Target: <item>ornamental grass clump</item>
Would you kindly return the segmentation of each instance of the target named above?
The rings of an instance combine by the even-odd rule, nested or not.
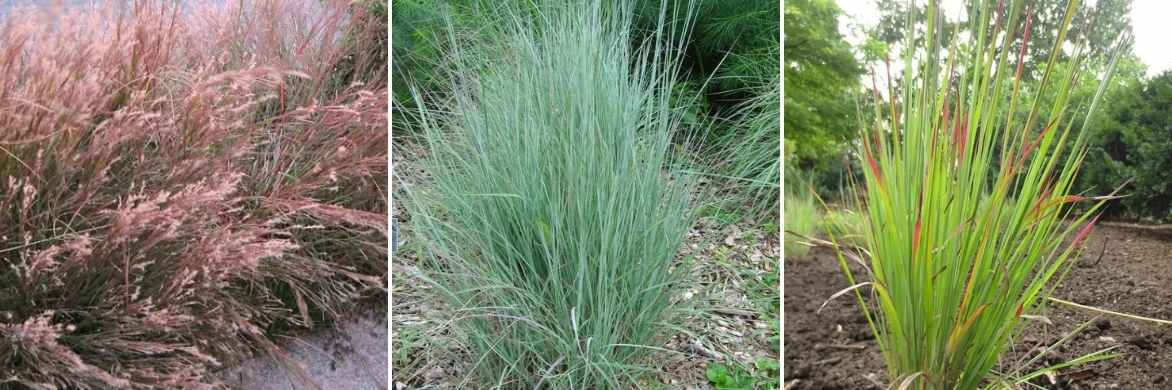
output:
[[[998,367],[999,359],[1019,330],[1023,317],[1036,312],[1068,269],[1096,219],[1091,217],[1110,196],[1090,197],[1069,193],[1085,153],[1085,119],[1094,111],[1095,101],[1072,111],[1068,94],[1084,59],[1080,42],[1064,46],[1066,32],[1080,4],[1070,1],[1054,42],[1030,42],[1032,14],[1028,1],[982,1],[970,11],[967,36],[941,29],[942,14],[935,0],[928,3],[927,29],[917,30],[911,13],[907,20],[902,89],[874,93],[878,122],[864,130],[861,149],[866,189],[863,198],[868,219],[863,256],[872,275],[870,307],[864,300],[861,287],[854,290],[878,339],[892,383],[903,388],[936,389],[971,389],[1012,385],[1024,379],[1003,374],[1016,371],[1011,367]],[[1054,45],[1034,97],[1053,89],[1057,98],[1050,103],[1020,100],[1022,65],[1031,45]],[[839,260],[852,285],[856,283],[841,251]],[[1073,72],[1056,71],[1058,61],[1071,61]],[[1086,213],[1077,213],[1071,204],[1089,201]],[[944,34],[952,34],[951,47],[942,47]],[[1028,107],[1027,115],[1013,116],[1019,107]],[[921,37],[924,47],[914,46]]]
[[[676,261],[681,242],[694,219],[690,207],[694,184],[673,158],[672,139],[683,114],[668,103],[680,51],[665,36],[665,14],[653,39],[632,46],[631,2],[551,2],[539,6],[541,18],[509,17],[491,24],[498,30],[477,35],[481,41],[455,44],[449,104],[441,108],[419,110],[420,132],[431,155],[423,162],[432,182],[405,191],[413,231],[418,234],[428,274],[454,315],[451,322],[470,355],[464,385],[474,387],[531,388],[623,388],[651,370],[648,354],[662,345],[676,309],[672,299],[685,268]]]
[[[385,291],[387,134],[385,70],[372,70],[371,48],[343,45],[344,37],[368,34],[368,24],[353,22],[366,16],[342,2],[273,0],[246,4],[176,5],[166,1],[10,11],[0,23],[0,388],[75,389],[216,388],[225,386],[216,371],[262,351],[283,356],[273,340],[277,334],[331,320],[357,300]],[[371,73],[335,76],[342,65]]]

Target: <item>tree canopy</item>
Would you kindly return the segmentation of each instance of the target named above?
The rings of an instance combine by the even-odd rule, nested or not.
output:
[[[1129,16],[1133,0],[1099,0],[1094,2],[1083,1],[1077,4],[1065,42],[1085,44],[1086,56],[1094,62],[1104,61],[1114,49],[1118,37],[1132,32]],[[1066,16],[1068,0],[1038,0],[1031,3],[1026,11],[1029,15],[1031,36],[1023,70],[1023,80],[1032,81],[1040,77],[1054,48],[1053,43],[1058,38],[1054,35]],[[868,38],[889,45],[902,41],[907,15],[907,2],[903,0],[874,0],[880,12],[879,23],[868,30]],[[922,31],[926,13],[924,4],[915,4],[917,31]],[[975,18],[969,17],[964,20],[955,20],[957,15],[946,14],[943,28],[950,29],[956,23],[966,23]],[[973,0],[965,0],[965,15],[973,15],[977,2]],[[1020,50],[1021,42],[1015,42],[1010,46],[1013,51]],[[1016,28],[1025,28],[1026,18],[1022,18]],[[1016,58],[1012,58],[1012,65],[1016,66]]]
[[[832,0],[794,0],[784,2],[784,48],[785,52],[784,77],[784,123],[787,159],[810,160],[821,158],[834,151],[857,135],[858,125],[855,97],[860,85],[859,78],[863,71],[851,46],[838,31],[838,19],[843,13]]]

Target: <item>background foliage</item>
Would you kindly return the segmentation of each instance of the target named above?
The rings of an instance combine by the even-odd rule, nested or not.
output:
[[[843,14],[832,0],[796,0],[785,3],[785,43],[786,62],[784,69],[785,96],[784,101],[784,123],[786,146],[786,157],[802,168],[808,169],[838,152],[844,143],[854,138],[858,130],[858,121],[856,117],[855,94],[860,88],[859,78],[863,70],[849,45],[838,31],[838,18]]]
[[[845,173],[858,171],[858,157],[843,150],[843,146],[857,139],[858,112],[869,113],[865,102],[856,104],[859,91],[870,90],[872,72],[883,91],[888,57],[898,57],[908,3],[897,0],[874,0],[881,17],[876,25],[864,27],[864,42],[852,47],[837,31],[844,17],[833,1],[802,0],[786,2],[785,81],[785,105],[786,179],[795,171],[814,185],[820,196],[834,198],[851,178]],[[1145,64],[1127,47],[1094,117],[1088,123],[1088,156],[1074,188],[1089,195],[1103,195],[1127,183],[1120,193],[1132,195],[1108,205],[1103,212],[1114,218],[1163,222],[1172,218],[1172,189],[1159,174],[1171,166],[1167,145],[1169,130],[1159,122],[1166,119],[1170,107],[1166,99],[1167,73],[1148,79]],[[1084,3],[1071,22],[1068,40],[1084,44],[1088,68],[1070,91],[1072,105],[1085,108],[1099,84],[1095,76],[1107,66],[1106,56],[1119,35],[1130,32],[1131,0],[1102,0]],[[1032,14],[1032,42],[1053,42],[1053,27],[1061,22],[1066,1],[1042,0],[1029,3]],[[1039,44],[1030,46],[1022,65],[1021,97],[1031,100],[1039,90],[1040,79],[1052,46]],[[917,31],[925,31],[923,2],[917,2]],[[895,89],[903,85],[902,73],[896,69],[890,82]],[[957,23],[968,23],[948,14],[942,28],[952,28]],[[1053,89],[1040,98],[1045,106],[1056,98]],[[1023,120],[1028,107],[1019,107],[1014,120]],[[1073,70],[1061,64],[1053,71],[1065,73]],[[976,1],[966,0],[963,4],[971,10]],[[1008,66],[1017,66],[1017,58],[1013,55]],[[1081,131],[1082,122],[1076,122],[1074,131]],[[1020,43],[1014,43],[1010,50],[1020,50]],[[1064,51],[1060,55],[1063,59],[1071,53]]]
[[[1105,113],[1097,118],[1092,127],[1091,146],[1087,159],[1088,163],[1079,181],[1084,190],[1104,194],[1130,180],[1122,192],[1131,196],[1113,202],[1107,213],[1118,218],[1144,219],[1156,222],[1165,222],[1172,219],[1172,183],[1167,172],[1172,172],[1172,71],[1167,71],[1149,80],[1131,80],[1109,97]]]

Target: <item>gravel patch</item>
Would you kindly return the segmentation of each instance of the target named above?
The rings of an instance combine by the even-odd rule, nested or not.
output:
[[[226,382],[235,388],[244,389],[267,390],[320,389],[356,390],[387,389],[388,365],[388,339],[386,314],[369,313],[342,321],[334,328],[287,342],[283,346],[291,359],[301,366],[303,371],[313,383],[303,383],[290,368],[271,357],[256,358],[226,372]]]

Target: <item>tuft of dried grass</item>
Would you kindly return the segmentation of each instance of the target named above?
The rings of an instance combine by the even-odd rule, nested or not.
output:
[[[378,19],[362,4],[309,0],[265,0],[238,4],[139,2],[131,6],[102,5],[12,11],[0,24],[0,385],[36,388],[213,388],[222,386],[212,371],[261,351],[275,352],[272,335],[336,318],[358,299],[386,292],[387,101],[385,57],[378,58]]]

